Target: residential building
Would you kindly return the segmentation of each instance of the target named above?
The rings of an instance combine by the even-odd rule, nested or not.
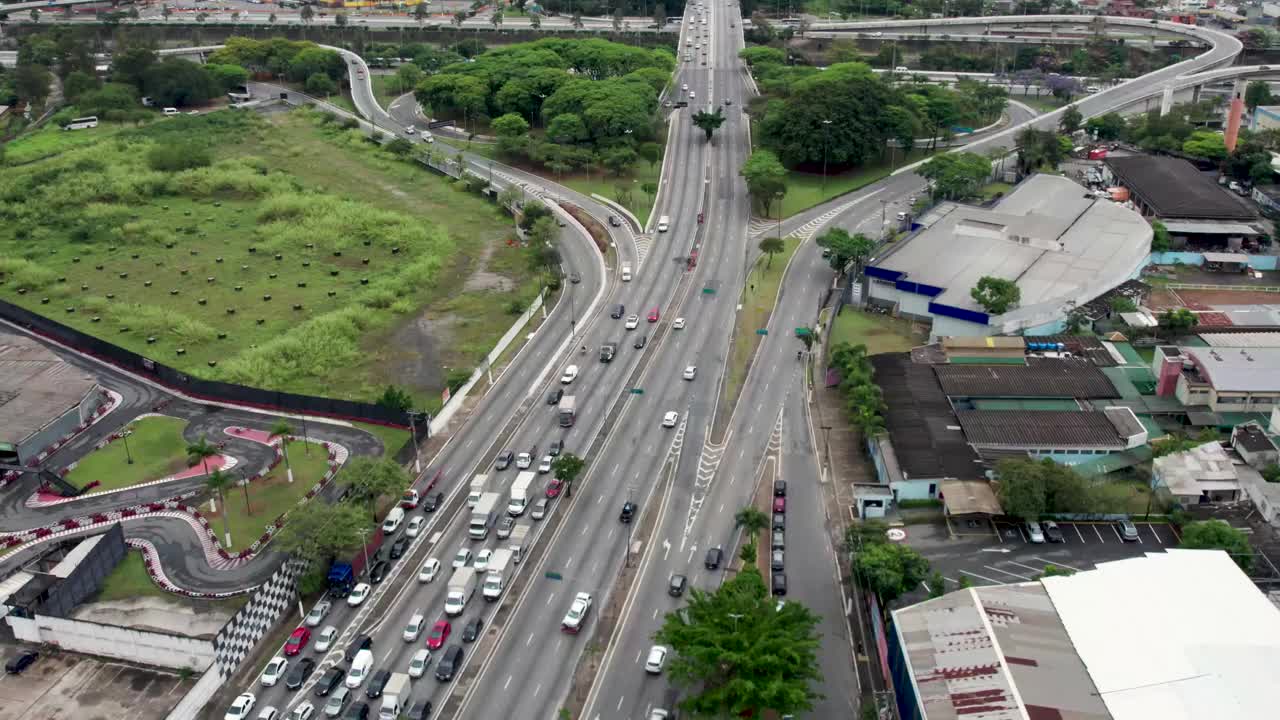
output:
[[[1205,406],[1212,412],[1253,413],[1270,413],[1280,401],[1280,347],[1186,347],[1158,346],[1154,355],[1152,369],[1157,378],[1157,395],[1175,395],[1185,406]]]
[[[906,720],[1014,720],[1060,718],[1076,720],[1198,720],[1205,718],[1268,720],[1275,716],[1273,672],[1280,660],[1280,611],[1222,550],[1171,550],[1097,565],[1096,569],[1016,584],[967,588],[894,611],[888,633],[888,657],[899,718]]]
[[[1255,421],[1237,426],[1233,430],[1231,436],[1231,445],[1249,467],[1261,470],[1273,464],[1280,464],[1280,450],[1273,439],[1268,436],[1260,424]]]
[[[945,336],[1040,335],[1062,332],[1069,310],[1086,304],[1138,275],[1149,254],[1152,229],[1137,213],[1113,202],[1086,196],[1083,188],[1065,177],[1038,174],[1023,182],[991,210],[945,202],[917,220],[924,227],[868,262],[863,295],[869,303],[891,308],[895,314],[930,322],[932,339]],[[1020,290],[1020,303],[1000,314],[987,313],[970,294],[984,276],[1013,281]]]
[[[1104,162],[1104,182],[1128,189],[1131,201],[1142,216],[1162,223],[1168,231],[1174,248],[1219,249],[1238,250],[1261,235],[1262,231],[1256,225],[1257,213],[1243,201],[1218,184],[1213,176],[1200,172],[1187,160],[1166,156],[1133,155],[1108,157]]]
[[[1184,506],[1224,502],[1234,502],[1241,498],[1242,490],[1236,467],[1225,449],[1216,441],[1211,441],[1187,450],[1155,458],[1152,464],[1152,486],[1167,488],[1175,500]]]
[[[993,462],[1005,457],[1051,457],[1060,463],[1069,465],[1103,455],[1131,450],[1148,444],[1148,432],[1130,408],[1121,406],[1100,410],[1061,411],[1045,410],[957,410],[957,417],[967,441],[982,459]]]
[[[1250,129],[1256,131],[1271,129],[1280,127],[1280,106],[1260,106],[1256,107],[1250,119]],[[1280,5],[1268,4],[1275,8],[1280,12]]]

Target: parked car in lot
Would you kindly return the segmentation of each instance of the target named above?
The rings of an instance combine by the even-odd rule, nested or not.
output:
[[[1051,543],[1060,543],[1064,542],[1064,537],[1062,531],[1055,521],[1046,521],[1043,525],[1043,532],[1046,540]]]
[[[1040,544],[1045,542],[1045,538],[1041,527],[1039,523],[1034,521],[1028,521],[1025,526],[1025,530],[1028,541],[1034,544]]]
[[[1117,522],[1115,526],[1118,533],[1123,541],[1128,542],[1134,542],[1139,540],[1138,530],[1131,520],[1125,519]]]

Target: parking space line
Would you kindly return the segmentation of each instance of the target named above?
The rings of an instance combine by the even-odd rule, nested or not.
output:
[[[1082,543],[1085,542],[1082,532],[1081,532],[1078,524],[1072,524],[1072,528],[1076,531],[1078,536]]]
[[[1055,560],[1050,560],[1037,556],[1032,556],[1031,559],[1043,562],[1047,564],[1057,565],[1063,567],[1075,569],[1079,569],[1072,564]]]
[[[1155,525],[1147,525],[1153,536],[1158,544],[1164,544],[1155,529]],[[1139,535],[1139,541],[1141,541]]]
[[[1097,535],[1100,542],[1106,542],[1102,535],[1097,525],[1091,525]],[[1118,538],[1118,532],[1117,535]]]
[[[1009,561],[1008,560],[1009,564],[1024,568],[1025,568],[1036,573],[1042,573],[1044,568],[1039,568],[1029,565],[1015,561]],[[1046,564],[1051,565],[1055,565],[1058,563],[1046,562]]]
[[[1022,579],[1028,581],[1033,579],[1030,577],[1007,571],[997,567],[988,565],[982,566],[988,569]]]
[[[1179,534],[1175,526],[1170,524],[1166,526],[1174,537],[1175,541],[1180,543],[1181,539]]]
[[[986,577],[970,571],[961,569],[959,572],[988,582],[992,584],[1005,584],[1004,582],[991,578]]]

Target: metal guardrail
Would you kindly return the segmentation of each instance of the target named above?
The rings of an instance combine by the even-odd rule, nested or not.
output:
[[[1261,286],[1239,285],[1230,285],[1195,283],[1169,283],[1164,285],[1165,288],[1173,290],[1204,290],[1227,291],[1249,291],[1271,293],[1280,293],[1280,286]]]

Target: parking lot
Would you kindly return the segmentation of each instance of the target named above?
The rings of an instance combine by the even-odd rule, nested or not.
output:
[[[968,535],[957,539],[950,538],[944,525],[907,525],[907,543],[926,557],[934,569],[942,574],[950,587],[965,577],[974,586],[1032,581],[1051,565],[1078,571],[1091,569],[1099,563],[1128,558],[1177,546],[1179,539],[1173,527],[1163,523],[1135,523],[1138,533],[1138,541],[1124,542],[1112,523],[1059,522],[1063,537],[1062,543],[1030,543],[1021,524],[996,523],[996,533]]]
[[[184,680],[174,674],[55,651],[55,654],[42,656],[21,675],[0,675],[0,720],[38,719],[45,720],[105,720],[109,718],[129,718],[133,720],[162,720],[192,686],[194,679]],[[0,645],[0,651],[6,659],[19,651],[17,645]]]

